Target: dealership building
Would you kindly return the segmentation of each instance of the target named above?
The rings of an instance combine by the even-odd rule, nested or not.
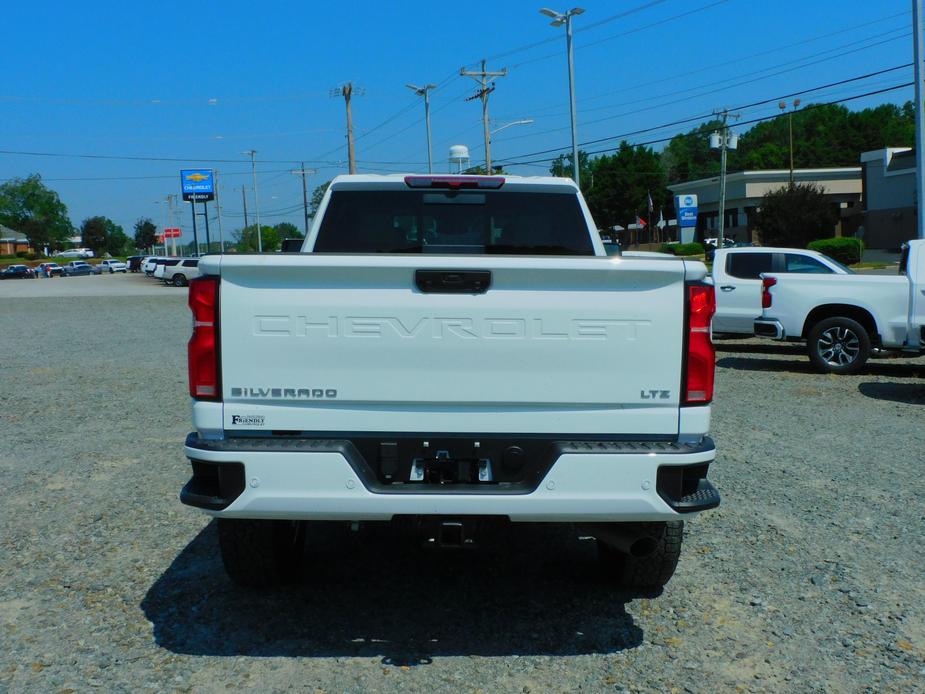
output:
[[[789,186],[792,171],[784,170],[744,171],[727,174],[724,235],[736,241],[761,242],[754,226],[754,214],[765,194]],[[837,216],[835,235],[854,235],[863,221],[862,212],[863,183],[862,185],[862,167],[794,169],[791,177],[795,184],[814,184],[822,188]],[[700,240],[718,235],[720,178],[715,176],[667,186],[674,195],[694,194],[698,196],[698,215],[695,239]]]

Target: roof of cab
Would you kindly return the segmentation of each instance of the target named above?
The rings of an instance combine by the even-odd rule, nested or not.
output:
[[[506,186],[515,185],[519,188],[523,186],[535,186],[539,187],[562,186],[577,190],[574,181],[568,178],[547,176],[520,176],[501,174],[490,176],[476,176],[464,174],[436,173],[432,174],[422,173],[404,173],[400,174],[349,174],[339,175],[332,180],[331,187],[361,187],[369,189],[374,189],[378,187],[389,188],[401,185],[406,187],[405,176],[445,178],[503,178]]]

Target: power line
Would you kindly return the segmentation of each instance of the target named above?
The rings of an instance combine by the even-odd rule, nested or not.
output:
[[[167,162],[188,164],[193,163],[241,163],[241,159],[218,159],[194,157],[163,157],[139,155],[108,155],[29,151],[17,150],[0,150],[0,154],[23,156],[66,158],[85,158],[89,159]],[[319,164],[319,168],[333,168],[343,165],[342,161],[304,159],[305,163]],[[262,163],[297,164],[304,160],[289,159],[277,160],[263,158]],[[358,160],[359,163],[377,165],[403,164],[408,162]]]
[[[608,36],[589,43],[576,46],[576,49],[583,49],[652,28],[657,27],[728,2],[728,0],[716,0],[708,4],[683,12],[643,26]],[[559,57],[561,53],[555,52],[525,60],[512,66],[513,69],[552,58]],[[602,22],[583,27],[575,33],[599,26]],[[629,12],[612,18],[607,21],[630,14]],[[548,41],[535,43],[536,46]],[[654,5],[659,3],[650,3]]]
[[[810,105],[800,110],[804,112],[826,106],[838,104],[853,100],[881,94],[912,86],[915,82],[908,82],[892,86],[822,103]],[[557,157],[545,157],[543,158],[520,161],[510,160],[501,162],[501,165],[512,166],[548,162],[553,160]],[[675,135],[642,142],[627,143],[634,147],[651,145],[670,141]],[[756,123],[781,117],[782,113],[773,115],[755,118],[738,123],[737,127]],[[589,155],[602,154],[620,150],[620,145],[585,153]],[[565,146],[551,151],[562,152],[567,150],[569,146]],[[533,156],[528,154],[519,156]]]
[[[611,22],[637,13],[666,2],[666,0],[653,0],[646,3],[605,18],[575,30],[575,33],[587,31]],[[505,56],[514,54],[557,41],[559,37],[552,37],[505,51],[485,59],[493,61]],[[382,128],[414,108],[414,104],[409,104],[390,116],[380,123],[356,138],[357,140]],[[412,123],[389,136],[367,147],[367,151],[393,139],[419,124],[424,119],[418,118]],[[459,74],[453,72],[436,85],[435,91],[441,88]],[[445,104],[433,110],[432,114],[437,113],[454,103],[456,99],[452,99]],[[345,145],[339,145],[338,147],[319,156],[321,158],[342,150]],[[466,64],[466,68],[478,65],[478,61]],[[710,6],[726,2],[729,0],[719,0]],[[691,12],[688,12],[678,16],[685,16]]]
[[[632,110],[610,115],[598,119],[581,122],[582,126],[592,125],[614,119],[687,101],[686,97],[656,104],[642,108],[637,107],[639,103],[676,95],[697,92],[696,96],[706,96],[757,82],[801,69],[806,67],[878,46],[884,43],[907,37],[908,32],[902,36],[893,37],[873,44],[857,47],[856,43],[850,44],[775,65],[751,72],[696,86],[628,102],[584,109],[585,114],[590,111],[626,106],[633,106]],[[566,130],[565,126],[512,137],[511,139],[523,139]],[[804,61],[848,46],[856,46],[849,50],[814,61],[806,63]],[[776,72],[761,75],[761,73],[788,65],[794,66]],[[751,75],[760,75],[731,84],[725,83]],[[709,91],[699,91],[716,85],[725,85]],[[884,34],[880,34],[868,39],[877,38]]]
[[[747,57],[716,64],[703,68],[673,76],[671,80],[681,77],[730,64],[734,62],[739,62],[750,57],[757,57],[802,45],[840,34],[845,33],[860,27],[868,26],[890,20],[900,16],[908,15],[908,11],[886,16],[863,24],[855,25],[822,35],[809,38],[783,46],[759,52]],[[604,38],[588,44],[578,46],[578,48],[585,48],[593,45],[641,31],[659,26],[666,23],[689,16],[689,15],[709,9],[717,5],[727,2],[727,0],[718,0],[720,1],[707,4],[640,27]],[[640,11],[660,3],[654,2],[645,4],[602,20],[591,25],[585,25],[580,30],[576,29],[576,33],[588,30],[614,20]],[[527,50],[556,41],[557,37],[546,39],[496,54],[487,59],[492,60]],[[423,119],[418,118],[413,123],[367,147],[368,150],[390,141],[419,124]],[[764,71],[787,65],[793,62],[798,62],[839,49],[845,46],[838,47],[802,58],[795,61],[791,61],[740,76],[741,77],[751,74],[758,74]],[[556,128],[549,130],[529,133],[524,135],[514,137],[509,139],[531,138],[554,132],[558,132],[567,128]],[[559,57],[560,51],[516,64],[512,69],[523,65],[550,57]],[[585,102],[602,97],[608,94],[621,93],[633,89],[633,87],[594,96],[581,100]],[[443,105],[433,110],[432,114],[438,113],[455,102],[454,98]],[[865,40],[876,38],[898,30],[894,29],[887,32],[869,37]],[[866,46],[859,48],[854,48],[854,52],[875,46]],[[734,77],[712,83],[718,84],[738,77]],[[854,42],[848,46],[856,46],[858,42]],[[447,141],[445,138],[440,140],[440,144]],[[637,86],[651,86],[651,82],[647,84]],[[599,108],[611,108],[614,106],[598,107]],[[889,40],[895,40],[903,37],[896,37]],[[769,75],[765,77],[772,77],[777,75]],[[601,121],[591,121],[590,124]],[[686,92],[691,90],[680,90]]]
[[[740,111],[782,99],[789,98],[857,81],[866,79],[909,67],[911,63],[900,65],[802,90],[776,97],[738,106],[734,110]],[[691,116],[680,119],[656,126],[645,128],[587,141],[580,143],[580,146],[584,146],[646,133],[709,118],[712,113]],[[527,157],[554,152],[562,152],[564,148],[558,147],[517,155],[519,157]]]
[[[905,11],[824,34],[819,35],[788,44],[779,46],[736,58],[709,65],[682,73],[673,73],[670,79],[672,81],[710,70],[725,67],[733,63],[739,63],[770,54],[787,50],[862,28],[866,28],[910,13]],[[623,93],[652,85],[651,81],[635,85],[618,90],[606,92],[584,98],[581,102],[586,102],[599,99],[609,95]],[[879,34],[862,40],[879,37],[884,34]],[[898,27],[890,31],[898,31]],[[847,45],[856,45],[857,41],[853,43]],[[664,82],[668,80],[660,80]]]
[[[831,60],[879,46],[894,41],[908,37],[909,33],[906,28],[902,27],[868,37],[860,41],[870,41],[878,39],[901,30],[903,34],[887,38],[867,45],[859,46],[858,40],[819,52],[752,71],[710,82],[696,86],[661,94],[661,97],[697,92],[703,95],[702,89],[719,85],[745,78],[751,78],[723,87],[725,89],[742,86]],[[638,103],[639,99],[630,103],[613,104],[582,109],[586,112],[600,110]],[[660,83],[656,82],[645,85],[637,85],[622,91],[631,91],[633,89]],[[788,68],[769,74],[761,74],[779,68]],[[742,61],[729,61],[728,65],[733,62],[737,63]],[[809,62],[813,58],[820,59]],[[589,121],[592,123],[601,121]]]
[[[380,129],[386,125],[392,122],[402,115],[410,111],[414,108],[414,102],[408,105],[403,107],[380,123],[355,138],[358,140]],[[433,91],[439,90],[454,78],[459,75],[454,71],[439,81]],[[345,149],[346,144],[342,144],[318,156],[318,160]],[[367,146],[367,150],[371,148]]]

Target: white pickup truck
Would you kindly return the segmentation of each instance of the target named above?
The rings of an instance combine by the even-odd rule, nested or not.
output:
[[[431,546],[467,546],[498,523],[574,523],[583,534],[597,538],[601,558],[617,584],[660,588],[672,575],[680,554],[683,520],[719,504],[719,495],[706,476],[716,450],[708,435],[714,375],[714,352],[709,329],[715,297],[702,262],[607,257],[585,203],[573,182],[555,178],[360,175],[336,177],[326,193],[301,253],[207,256],[199,264],[201,276],[189,282],[194,331],[189,344],[189,373],[194,429],[184,444],[193,472],[180,500],[217,517],[221,554],[229,576],[242,585],[267,586],[295,577],[307,522],[410,522]]]
[[[712,276],[716,292],[716,312],[713,319],[712,328],[714,335],[720,334],[753,337],[756,320],[762,316],[762,274],[767,273],[776,276],[795,274],[845,275],[853,273],[850,269],[828,257],[814,251],[800,249],[767,247],[737,247],[716,250],[713,258]]]
[[[873,348],[900,351],[916,355],[922,352],[925,337],[925,240],[910,241],[903,253],[899,275],[851,274],[847,275],[829,274],[785,275],[772,272],[762,275],[762,318],[755,320],[755,335],[778,340],[806,341],[809,360],[822,372],[843,374],[854,373],[863,368]]]

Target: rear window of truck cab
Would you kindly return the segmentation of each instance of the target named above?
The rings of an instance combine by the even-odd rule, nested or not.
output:
[[[544,192],[412,190],[336,190],[332,193],[314,248],[315,253],[417,253],[462,254],[565,255],[594,255],[590,234],[576,195]]]

